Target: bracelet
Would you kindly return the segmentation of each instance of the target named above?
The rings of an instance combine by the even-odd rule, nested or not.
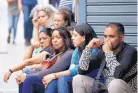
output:
[[[10,69],[8,70],[12,73],[14,72]]]
[[[54,77],[55,80],[57,78],[55,73],[53,73]]]

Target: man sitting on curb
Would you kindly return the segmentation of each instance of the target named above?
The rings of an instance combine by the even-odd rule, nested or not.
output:
[[[76,93],[92,93],[92,90],[94,79],[84,75],[93,70],[100,67],[101,63],[106,60],[106,64],[103,71],[104,76],[106,80],[105,84],[101,84],[102,86],[106,88],[107,87],[109,93],[136,93],[137,87],[137,82],[136,78],[137,74],[137,64],[136,66],[137,60],[137,50],[133,47],[124,42],[124,27],[122,24],[118,23],[111,23],[107,25],[104,32],[104,45],[103,42],[99,39],[92,39],[84,50],[81,57],[79,65],[79,74],[83,74],[82,75],[78,75],[74,77],[73,82],[73,92]],[[101,46],[102,44],[102,50],[96,55],[98,56],[93,57],[91,53],[91,50],[94,48]]]

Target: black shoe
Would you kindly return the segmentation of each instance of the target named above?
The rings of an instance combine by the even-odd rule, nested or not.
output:
[[[8,36],[7,38],[7,42],[9,45],[10,41],[10,36]]]

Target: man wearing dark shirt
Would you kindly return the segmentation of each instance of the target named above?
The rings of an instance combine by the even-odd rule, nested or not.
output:
[[[108,88],[109,93],[135,93],[137,89],[136,81],[137,69],[136,62],[137,64],[137,52],[135,48],[123,42],[124,40],[124,28],[122,24],[118,23],[111,23],[107,25],[104,32],[104,45],[103,42],[99,39],[94,39],[90,41],[90,42],[84,50],[81,57],[79,65],[79,73],[82,74],[75,77],[74,76],[73,83],[73,92],[76,93],[91,93],[94,79],[87,76],[82,76],[95,69],[100,67],[100,64],[104,61],[106,61],[106,64],[103,71],[104,76],[106,80],[105,85],[102,84],[103,86]],[[93,57],[90,51],[94,48],[97,47],[101,46],[102,44],[102,50],[96,55],[98,56]]]

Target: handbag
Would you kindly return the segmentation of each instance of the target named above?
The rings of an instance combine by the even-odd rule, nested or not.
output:
[[[104,84],[99,81],[100,80],[100,76],[101,76],[103,70],[106,63],[106,61],[103,61],[100,67],[97,75],[93,83],[92,92],[93,93],[108,93],[108,89],[106,88]]]
[[[44,69],[42,70],[47,69],[51,67],[55,64],[57,56],[58,57],[61,53],[62,55],[62,52],[57,54],[51,58],[48,58],[51,56],[47,55],[46,54],[46,58],[42,61],[41,65],[42,63],[42,69]]]

